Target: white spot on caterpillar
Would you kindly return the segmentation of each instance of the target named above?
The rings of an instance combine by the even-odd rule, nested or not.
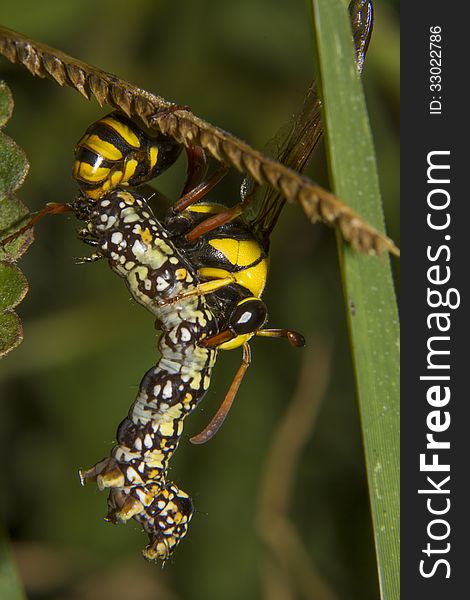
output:
[[[191,335],[188,329],[184,327],[180,329],[181,335],[181,340],[185,342],[187,342],[191,340]]]
[[[162,396],[163,398],[167,399],[171,398],[173,394],[173,390],[171,381],[169,380],[168,380],[165,385],[163,389]]]
[[[148,500],[145,491],[137,488],[136,490],[135,488],[135,492],[138,497],[138,498],[143,505],[144,503],[144,507],[148,502]]]
[[[132,250],[135,256],[138,256],[144,253],[145,253],[146,249],[147,249],[146,245],[141,242],[141,240],[137,239],[134,243],[132,247]]]
[[[174,434],[174,430],[173,421],[169,421],[171,422],[162,423],[160,426],[160,434],[166,437],[172,437]]]
[[[123,236],[121,232],[114,232],[111,237],[111,242],[114,244],[118,245],[123,240]]]
[[[134,442],[134,447],[139,451],[143,450],[142,449],[142,441],[140,437],[137,437]]]
[[[190,387],[195,390],[198,390],[201,386],[201,374],[196,372],[194,372],[192,381],[190,383]]]
[[[159,292],[163,291],[169,287],[169,283],[166,280],[159,276],[156,281],[156,288]]]
[[[139,483],[142,481],[140,477],[133,467],[128,467],[126,471],[126,475],[129,482],[134,483]]]
[[[144,440],[144,446],[147,448],[151,448],[153,444],[152,437],[148,434],[146,434]]]
[[[127,224],[128,223],[132,223],[137,221],[140,219],[139,215],[134,212],[136,211],[126,210],[126,214],[124,215],[123,222]]]

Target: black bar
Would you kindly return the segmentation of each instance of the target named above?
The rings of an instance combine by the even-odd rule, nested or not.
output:
[[[401,457],[402,461],[401,494],[401,598],[408,600],[470,598],[470,493],[467,488],[470,481],[470,363],[469,324],[470,156],[469,115],[470,111],[469,76],[470,6],[464,2],[428,2],[407,2],[402,4],[402,106],[401,110],[402,138],[401,190],[402,204],[401,314],[402,334]],[[435,471],[430,470],[433,460],[437,465]],[[423,464],[420,469],[420,455],[424,455]],[[453,308],[439,304],[447,301]]]

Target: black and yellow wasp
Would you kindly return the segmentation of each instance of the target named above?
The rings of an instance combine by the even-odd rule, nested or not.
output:
[[[291,330],[263,328],[267,316],[267,308],[261,298],[266,284],[268,269],[269,237],[264,230],[262,235],[245,221],[241,213],[246,200],[230,209],[223,205],[201,200],[214,187],[225,173],[225,168],[218,169],[208,180],[199,181],[206,171],[205,153],[199,148],[190,148],[188,152],[188,175],[183,195],[167,212],[162,222],[169,232],[175,245],[181,249],[198,271],[200,282],[195,290],[185,293],[205,295],[218,318],[220,330],[218,334],[205,341],[206,346],[226,350],[243,347],[243,361],[220,411],[202,435],[196,436],[191,440],[197,444],[210,438],[221,425],[251,359],[248,341],[254,336],[286,337],[294,347],[304,345],[303,336]],[[133,188],[152,179],[171,165],[179,155],[182,146],[167,136],[146,134],[141,128],[125,115],[116,112],[108,115],[91,125],[76,146],[73,174],[84,196],[94,201],[113,189],[121,187]],[[93,244],[85,231],[82,238]],[[182,295],[171,300],[175,304]],[[92,255],[92,261],[100,256]]]

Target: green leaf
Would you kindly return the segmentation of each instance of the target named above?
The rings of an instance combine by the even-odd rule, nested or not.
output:
[[[0,249],[0,271],[0,357],[22,342],[22,327],[18,315],[12,310],[26,295],[28,287],[24,275],[11,261],[19,257],[26,249],[33,238],[29,234],[25,238],[12,244],[11,252],[7,253]],[[14,224],[20,222],[28,213],[27,209],[11,195],[25,179],[29,166],[23,153],[12,140],[0,132],[0,227],[1,239],[12,229]],[[12,559],[8,541],[0,525],[0,598],[7,600],[23,600],[25,596]],[[13,111],[13,100],[10,91],[4,83],[0,81],[0,128],[8,121]]]
[[[13,309],[17,306],[26,295],[28,287],[24,274],[12,263],[20,258],[32,242],[32,232],[29,231],[15,240],[4,248],[0,246],[0,356],[4,355],[22,342],[22,330],[21,321]],[[3,239],[16,230],[27,220],[28,210],[13,194],[23,182],[30,167],[23,151],[10,138],[0,131],[0,238]],[[13,110],[13,101],[10,90],[4,83],[0,81],[0,126],[4,125],[9,119]]]
[[[11,93],[9,89],[4,82],[0,81],[0,127],[2,127],[8,122],[11,117],[13,109],[13,101]]]
[[[392,600],[399,599],[399,324],[394,290],[388,257],[370,257],[361,255],[346,247],[338,235],[338,244],[359,402],[380,584],[382,598]],[[342,0],[312,0],[315,26],[317,62],[324,108],[324,118],[330,173],[335,193],[373,225],[382,230],[384,225],[373,144],[361,84],[356,71],[347,8]]]

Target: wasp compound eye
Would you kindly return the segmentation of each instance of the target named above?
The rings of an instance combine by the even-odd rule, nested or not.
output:
[[[236,306],[229,319],[229,328],[237,335],[241,335],[251,333],[261,328],[267,318],[267,309],[265,304],[260,300],[255,298],[251,298],[241,302]]]

